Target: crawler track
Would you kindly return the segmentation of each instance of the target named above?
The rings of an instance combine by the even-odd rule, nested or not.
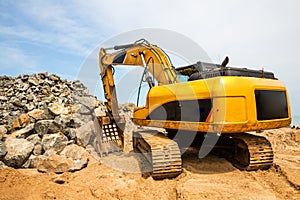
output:
[[[247,133],[242,133],[238,134],[234,134],[230,135],[230,138],[232,138],[235,144],[235,155],[233,159],[233,165],[239,169],[250,171],[255,170],[262,169],[267,169],[271,167],[273,163],[273,151],[270,142],[264,137]]]
[[[148,161],[152,166],[152,170],[151,174],[154,179],[158,179],[171,178],[178,176],[182,171],[181,154],[177,143],[168,138],[161,133],[157,133],[157,131],[147,130],[142,131],[134,132],[133,137],[133,146],[135,150],[141,152]]]

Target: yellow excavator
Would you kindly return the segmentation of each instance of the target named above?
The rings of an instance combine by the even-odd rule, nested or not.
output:
[[[282,82],[275,78],[273,73],[262,70],[252,70],[245,68],[227,67],[228,57],[219,65],[201,62],[187,66],[175,68],[172,64],[167,54],[160,48],[143,39],[141,39],[131,44],[121,45],[110,48],[101,48],[99,55],[99,63],[105,96],[107,109],[106,116],[97,116],[100,124],[101,139],[99,146],[101,154],[107,154],[111,152],[123,150],[124,144],[124,137],[123,133],[125,124],[124,116],[120,116],[114,78],[114,66],[126,65],[143,67],[143,73],[141,81],[148,83],[149,87],[146,97],[144,106],[135,106],[132,121],[139,126],[155,127],[164,128],[167,132],[158,132],[147,129],[133,132],[133,150],[140,151],[152,166],[151,173],[154,179],[171,178],[180,174],[182,170],[181,151],[179,144],[181,139],[190,139],[187,137],[194,137],[193,133],[204,135],[216,134],[225,141],[233,155],[232,159],[237,168],[247,170],[267,169],[273,164],[273,151],[270,143],[265,137],[252,133],[267,129],[272,129],[289,126],[291,122],[291,116],[288,96],[286,88]],[[176,132],[187,135],[182,137],[176,137]]]

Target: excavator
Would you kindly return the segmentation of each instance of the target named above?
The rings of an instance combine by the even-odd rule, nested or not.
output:
[[[119,115],[119,109],[114,78],[114,66],[141,66],[143,70],[141,81],[149,86],[144,105],[138,106],[134,108],[132,121],[139,127],[152,127],[161,128],[166,131],[154,131],[150,129],[143,129],[133,132],[133,149],[143,155],[151,165],[151,174],[154,179],[174,178],[182,172],[182,166],[180,140],[185,140],[194,137],[193,133],[207,136],[215,134],[221,139],[215,145],[226,143],[227,147],[232,154],[233,165],[242,170],[248,170],[269,169],[273,162],[273,149],[267,138],[258,134],[260,130],[272,129],[289,126],[291,122],[291,114],[287,90],[283,83],[275,77],[273,73],[262,70],[252,70],[245,68],[228,67],[228,56],[221,65],[200,62],[187,66],[174,68],[168,55],[159,47],[143,39],[141,39],[133,43],[100,49],[99,60],[100,73],[106,100],[106,116],[97,116],[100,129],[100,141],[98,145],[102,156],[117,151],[121,151],[124,147],[124,129],[125,123],[124,116]],[[180,132],[183,137],[175,137]],[[140,97],[141,83],[138,92]]]

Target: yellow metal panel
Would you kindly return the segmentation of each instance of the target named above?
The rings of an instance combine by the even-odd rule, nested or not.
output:
[[[217,132],[221,130],[224,133],[241,132],[246,131],[267,129],[276,128],[289,125],[291,120],[289,101],[288,99],[288,118],[260,121],[257,120],[255,94],[255,90],[277,90],[286,91],[285,87],[281,81],[272,79],[255,78],[249,77],[216,77],[208,79],[167,85],[154,87],[148,93],[146,106],[142,112],[141,111],[134,113],[134,118],[140,120],[133,120],[140,125],[146,125],[150,123],[153,126],[175,129],[181,129],[199,131],[204,131]],[[159,106],[172,101],[189,100],[196,100],[199,99],[212,99],[213,103],[212,110],[212,116],[208,122],[191,122],[169,121],[146,120],[146,118],[153,110]]]
[[[245,97],[222,97],[218,98],[214,98],[213,102],[214,108],[213,122],[240,122],[246,122],[247,120],[247,114]],[[215,119],[216,113],[218,113],[219,117]]]

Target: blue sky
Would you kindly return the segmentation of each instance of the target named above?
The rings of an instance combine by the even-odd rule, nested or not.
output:
[[[90,0],[80,1],[59,1],[53,0],[49,1],[35,0],[13,1],[0,0],[0,74],[14,76],[21,74],[30,74],[45,71],[57,74],[66,79],[70,80],[80,78],[79,74],[84,71],[83,67],[87,62],[87,58],[104,42],[110,38],[124,32],[142,28],[157,28],[175,31],[188,37],[200,45],[207,53],[213,62],[220,63],[225,56],[230,56],[230,66],[239,66],[257,69],[264,68],[275,73],[277,77],[285,83],[289,91],[293,116],[300,116],[300,81],[298,73],[300,65],[300,27],[299,22],[300,16],[299,12],[300,2],[296,0],[278,1],[266,0],[246,1],[230,0],[226,1],[206,0],[187,0],[161,1],[157,0],[147,1],[132,0],[124,1],[111,0],[107,1]],[[95,67],[95,71],[91,73],[95,76],[98,72],[98,67],[91,64],[91,68]]]

